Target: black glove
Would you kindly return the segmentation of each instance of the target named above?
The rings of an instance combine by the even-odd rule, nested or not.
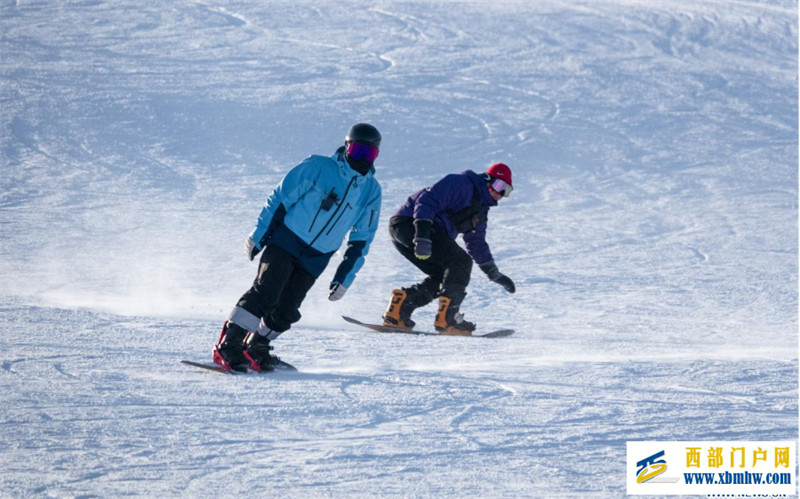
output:
[[[420,238],[416,238],[413,240],[414,244],[414,251],[416,258],[422,260],[426,260],[430,258],[432,251],[432,243],[430,239]]]
[[[413,240],[414,246],[414,252],[416,257],[421,260],[427,260],[432,255],[432,242],[430,238],[430,234],[432,226],[432,222],[429,220],[424,220],[419,219],[414,220],[415,236]]]
[[[499,284],[509,293],[515,293],[516,288],[514,283],[508,276],[501,274],[499,278],[492,280]]]
[[[491,260],[482,264],[479,264],[479,268],[485,273],[490,280],[499,284],[509,293],[515,293],[516,288],[514,282],[507,276],[500,272],[493,260]]]

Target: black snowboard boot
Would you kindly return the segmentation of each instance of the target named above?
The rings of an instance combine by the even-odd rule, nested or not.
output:
[[[249,364],[248,360],[244,357],[243,347],[244,340],[247,334],[247,331],[234,323],[227,321],[223,327],[219,340],[213,350],[213,362],[230,371],[246,372]]]
[[[460,304],[467,293],[462,293],[451,297],[442,294],[439,298],[439,306],[434,325],[436,330],[441,334],[471,336],[476,327],[474,323],[465,320],[463,316],[459,311]]]
[[[279,361],[279,357],[269,354],[275,348],[270,345],[270,340],[258,333],[250,333],[245,342],[245,346],[244,355],[248,361],[250,369],[260,372],[265,372],[274,370]]]

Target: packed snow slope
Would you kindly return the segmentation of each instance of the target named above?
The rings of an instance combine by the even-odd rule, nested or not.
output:
[[[162,2],[127,0],[0,0],[0,326],[0,492],[3,497],[235,496],[618,497],[625,493],[625,442],[631,440],[777,440],[798,438],[798,229],[798,35],[796,1],[607,0],[470,2],[189,0]],[[256,273],[242,246],[268,193],[287,171],[309,154],[333,154],[351,123],[373,122],[385,137],[376,168],[384,193],[381,228],[362,271],[342,302],[327,302],[326,291],[339,255],[308,296],[301,321],[275,343],[277,354],[298,366],[300,373],[236,378],[201,372],[179,364],[179,359],[207,360],[224,318]],[[515,328],[515,336],[497,340],[379,335],[343,323],[340,314],[378,321],[393,287],[412,284],[422,277],[390,247],[387,219],[406,196],[451,172],[480,171],[498,160],[514,168],[515,192],[490,213],[489,239],[498,267],[517,282],[517,294],[509,295],[475,269],[463,311],[482,328]],[[433,307],[416,313],[417,322],[432,327]]]

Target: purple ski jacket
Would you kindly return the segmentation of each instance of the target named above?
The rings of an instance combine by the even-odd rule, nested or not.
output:
[[[463,239],[468,253],[478,265],[494,260],[485,237],[486,233],[489,209],[498,204],[490,195],[483,175],[470,170],[458,174],[449,174],[434,184],[411,195],[395,214],[395,216],[410,217],[416,220],[432,220],[436,229],[445,231],[452,239],[456,238],[459,232],[463,234]],[[454,219],[463,218],[458,215],[467,212],[473,215],[467,220],[454,223]]]

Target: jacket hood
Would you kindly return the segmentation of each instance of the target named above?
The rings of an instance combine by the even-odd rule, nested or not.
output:
[[[483,205],[492,207],[498,204],[492,197],[487,186],[483,173],[477,173],[471,170],[466,170],[460,174],[467,176],[471,181],[480,194]]]

